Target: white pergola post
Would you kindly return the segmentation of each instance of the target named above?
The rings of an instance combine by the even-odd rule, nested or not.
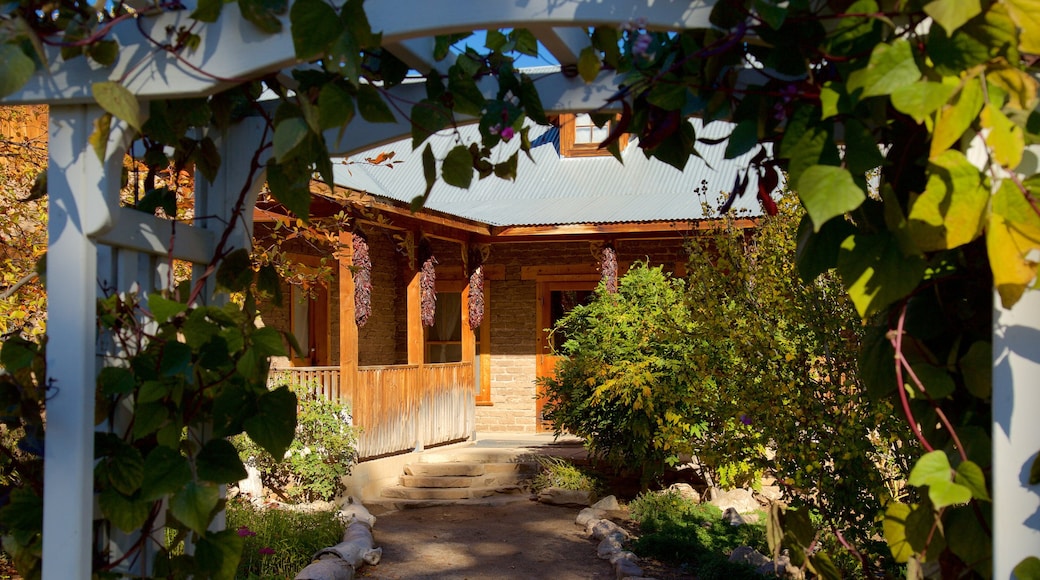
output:
[[[47,276],[46,285],[47,295],[48,341],[46,354],[48,374],[47,427],[44,466],[43,578],[89,579],[91,575],[91,545],[93,510],[93,445],[95,380],[98,364],[96,345],[97,251],[96,236],[112,228],[118,200],[122,160],[126,149],[124,123],[114,120],[104,165],[100,161],[88,141],[96,120],[103,112],[99,107],[88,105],[57,105],[50,108],[48,185],[49,205]]]
[[[993,488],[993,577],[999,579],[1013,578],[1012,569],[1028,556],[1040,556],[1040,485],[1028,485],[1030,469],[1040,449],[1040,357],[1040,290],[1028,290],[1011,311],[1001,307],[999,296],[995,297],[993,337],[993,428],[992,432],[993,450],[992,484]]]

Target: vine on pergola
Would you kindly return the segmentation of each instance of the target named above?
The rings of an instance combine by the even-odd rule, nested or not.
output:
[[[1040,175],[1015,174],[1040,138],[1036,76],[1040,42],[1040,0],[719,0],[711,12],[711,27],[671,32],[647,29],[642,22],[588,28],[588,45],[568,70],[592,84],[602,71],[613,71],[621,84],[597,119],[620,115],[604,147],[615,151],[621,133],[635,134],[642,152],[680,169],[705,147],[724,147],[727,160],[757,150],[745,176],[736,180],[731,196],[746,195],[751,172],[758,176],[757,195],[768,213],[780,170],[809,213],[801,228],[798,267],[805,280],[836,267],[859,312],[874,328],[861,356],[861,372],[874,397],[891,397],[905,414],[912,434],[906,442],[927,451],[908,477],[919,497],[891,504],[884,528],[894,556],[951,573],[989,568],[988,418],[992,287],[1010,308],[1035,281],[1040,240]],[[360,0],[334,5],[321,0],[237,0],[244,17],[265,32],[281,28],[278,16],[288,11],[297,58],[314,65],[242,82],[206,99],[150,102],[147,120],[141,118],[136,97],[117,82],[96,83],[92,95],[109,114],[98,122],[94,142],[100,155],[114,114],[137,130],[152,167],[191,162],[210,180],[221,163],[212,139],[192,132],[198,126],[223,130],[245,115],[261,115],[268,123],[272,156],[265,169],[272,194],[298,216],[307,216],[312,173],[332,183],[332,165],[323,131],[347,127],[357,114],[369,122],[394,122],[394,110],[409,114],[414,148],[421,149],[427,187],[414,201],[421,206],[437,180],[467,188],[475,177],[516,179],[518,154],[531,148],[524,122],[547,123],[535,82],[514,66],[513,54],[537,54],[536,37],[528,30],[488,31],[484,47],[464,46],[465,34],[436,37],[432,57],[439,62],[461,47],[445,73],[425,70],[425,97],[415,103],[396,100],[392,91],[410,72],[370,28]],[[0,32],[0,96],[17,91],[46,60],[43,45],[60,45],[63,59],[86,58],[101,66],[112,64],[119,47],[106,35],[116,23],[180,7],[162,2],[140,13],[121,1],[93,7],[81,3],[25,0],[6,6]],[[459,142],[438,160],[426,138],[454,127],[467,117],[479,122],[480,142]],[[184,54],[197,44],[202,28],[193,24],[152,42],[172,55]],[[716,141],[700,138],[687,116],[733,122],[729,137]],[[203,0],[192,14],[197,23],[215,22],[226,5],[222,0]],[[497,144],[519,139],[519,151],[502,162],[493,156]],[[792,558],[818,566],[795,533]],[[481,80],[495,82],[493,94],[480,92]],[[264,89],[278,97],[274,104],[259,100]]]

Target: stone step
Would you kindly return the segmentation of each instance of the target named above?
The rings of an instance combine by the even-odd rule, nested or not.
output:
[[[466,477],[446,476],[425,476],[405,475],[400,477],[400,485],[404,487],[423,488],[466,488],[483,487],[492,488],[503,487],[507,488],[521,486],[531,481],[533,476],[516,472],[505,471],[496,473],[491,473],[481,476]]]
[[[515,463],[533,461],[530,450],[520,449],[502,449],[469,447],[442,451],[426,452],[418,460],[423,463]]]
[[[474,488],[413,488],[398,486],[384,489],[381,496],[390,499],[425,500],[460,500],[486,498],[497,494],[512,493],[522,493],[520,487],[510,488],[497,487],[493,488],[484,487]]]
[[[443,463],[429,463],[421,462],[406,465],[404,469],[405,475],[412,476],[445,477],[468,477],[481,476],[486,473],[487,465],[480,463],[459,462]]]

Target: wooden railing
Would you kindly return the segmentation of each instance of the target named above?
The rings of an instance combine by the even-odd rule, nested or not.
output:
[[[273,376],[287,376],[289,381],[296,384],[310,384],[316,393],[331,399],[340,398],[350,404],[354,424],[362,429],[359,438],[359,454],[363,459],[400,452],[466,438],[472,434],[475,424],[474,383],[473,366],[469,363],[445,363],[447,364],[376,366],[360,367],[353,396],[340,390],[339,367],[295,367],[271,372]]]

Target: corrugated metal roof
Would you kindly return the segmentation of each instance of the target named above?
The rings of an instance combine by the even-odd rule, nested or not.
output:
[[[561,158],[558,151],[559,133],[557,128],[532,125],[530,129],[533,162],[520,153],[516,181],[508,181],[492,176],[472,183],[470,189],[462,189],[437,181],[426,204],[427,208],[494,226],[520,226],[684,220],[694,220],[713,217],[726,192],[731,190],[737,173],[747,168],[750,154],[731,160],[723,160],[724,145],[697,147],[704,159],[692,157],[682,172],[662,162],[646,158],[635,142],[630,142],[622,154],[624,165],[612,157]],[[408,203],[426,189],[420,151],[412,151],[410,138],[354,155],[334,167],[337,185]],[[430,141],[437,159],[441,159],[458,143],[459,136],[450,131],[431,136]],[[702,127],[698,120],[692,120],[699,138],[718,138],[728,134],[733,126],[718,121]],[[737,201],[734,207],[758,215],[760,209],[754,195],[756,177],[752,174],[747,194]],[[480,139],[477,126],[469,125],[458,128],[462,143],[468,143]],[[501,146],[495,155],[497,160],[507,159],[518,147],[519,138]],[[393,168],[367,163],[363,160],[394,152]],[[708,215],[702,210],[705,203],[711,204]]]

